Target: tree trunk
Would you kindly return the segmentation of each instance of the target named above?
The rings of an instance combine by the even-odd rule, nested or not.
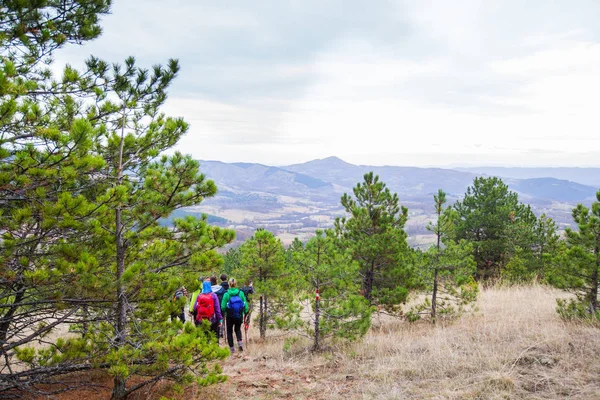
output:
[[[372,299],[372,293],[374,282],[374,261],[372,261],[370,269],[367,272],[364,279],[364,296],[370,303]]]
[[[314,333],[314,338],[313,351],[316,351],[320,349],[320,299],[319,288],[318,285],[316,291],[315,306],[315,310]]]
[[[434,270],[434,282],[433,286],[431,310],[432,310],[432,320],[435,324],[436,317],[437,303],[438,281],[438,275],[439,269],[437,265],[436,266]]]
[[[260,299],[260,306],[259,313],[260,311],[259,320],[259,327],[260,337],[261,339],[265,339],[266,334],[265,313],[265,306],[266,304],[264,300],[265,300],[261,294]]]
[[[122,209],[120,203],[115,209],[115,235],[116,257],[116,282],[117,294],[116,317],[115,347],[119,348],[125,343],[126,337],[126,307],[127,305],[122,277],[125,269],[125,244],[123,238],[124,232],[124,228],[122,220]],[[125,378],[115,375],[112,395],[112,399],[124,399],[127,395]],[[117,171],[117,183],[119,186],[122,182],[123,156],[125,117],[125,105],[124,105],[121,137],[118,166]]]
[[[438,211],[438,231],[436,232],[437,238],[436,251],[437,249],[434,271],[434,278],[432,296],[432,320],[435,324],[436,317],[437,301],[439,266],[439,258],[441,243],[441,233],[439,228],[441,211]]]
[[[87,304],[84,304],[82,307],[83,318],[82,329],[82,335],[87,335],[89,332],[89,324],[88,320],[89,316],[89,308]]]
[[[17,291],[14,300],[10,308],[5,314],[1,316],[0,321],[0,344],[3,348],[6,344],[6,341],[8,336],[8,332],[10,325],[13,320],[13,317],[17,310],[25,294],[25,289],[21,284],[17,289]]]
[[[597,244],[594,249],[595,260],[593,273],[592,276],[592,285],[590,293],[590,304],[592,313],[595,315],[598,310],[598,296],[599,284],[600,252],[600,248]]]
[[[263,340],[266,336],[267,327],[268,323],[269,316],[268,311],[268,297],[266,294],[264,297],[264,323],[262,335]]]
[[[119,376],[115,376],[113,383],[113,389],[111,399],[119,400],[124,399],[125,399],[127,394],[126,389],[126,383],[124,378]]]
[[[126,304],[125,293],[122,280],[122,276],[124,272],[125,260],[125,252],[122,234],[121,209],[118,206],[115,212],[116,220],[116,242],[117,264],[117,273],[116,277],[117,291],[116,322],[116,333],[115,347],[121,347],[126,338]],[[115,376],[112,397],[114,399],[123,399],[126,395],[126,383],[124,378],[119,376]]]

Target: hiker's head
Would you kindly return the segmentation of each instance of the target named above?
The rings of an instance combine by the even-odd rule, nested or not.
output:
[[[221,274],[220,277],[221,282],[226,282],[228,278],[226,274]]]
[[[180,289],[181,291],[184,295],[185,296],[187,296],[187,290],[183,285]]]
[[[229,281],[229,284],[230,288],[236,288],[237,286],[237,281],[233,278],[232,277]]]
[[[204,281],[202,287],[202,293],[212,293],[212,290],[210,281]]]
[[[216,276],[211,276],[210,279],[211,284],[213,285],[217,285],[217,280]]]

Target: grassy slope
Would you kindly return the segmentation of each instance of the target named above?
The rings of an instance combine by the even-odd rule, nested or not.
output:
[[[251,328],[249,348],[242,355],[236,354],[224,363],[224,369],[230,378],[226,383],[204,389],[188,388],[183,395],[177,396],[160,384],[133,397],[137,399],[159,399],[161,395],[184,399],[483,399],[552,399],[561,398],[600,399],[600,328],[562,322],[555,313],[555,298],[564,294],[544,287],[530,287],[494,288],[482,291],[477,311],[454,322],[436,326],[423,322],[412,324],[395,321],[375,321],[375,326],[363,341],[327,353],[312,355],[304,351],[303,343],[296,343],[288,352],[283,352],[283,337],[270,337],[266,343],[258,343],[256,328]],[[110,391],[102,391],[94,393],[72,393],[62,398],[75,399],[108,398]]]
[[[283,354],[281,341],[251,345],[246,358],[235,358],[227,363],[225,370],[231,377],[229,382],[207,390],[215,398],[231,397],[336,399],[341,398],[390,399],[497,399],[512,398],[551,399],[565,397],[587,399],[600,399],[600,332],[598,328],[562,322],[555,313],[555,299],[562,293],[543,287],[537,286],[520,288],[496,288],[483,291],[479,300],[479,311],[445,326],[433,326],[424,322],[411,325],[397,322],[384,322],[375,327],[364,341],[350,346],[335,354],[312,356],[302,352]]]

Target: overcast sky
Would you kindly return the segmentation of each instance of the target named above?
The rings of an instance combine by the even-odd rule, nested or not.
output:
[[[57,56],[57,62],[78,65],[89,53],[114,62],[133,54],[145,67],[177,57],[183,69],[171,90],[165,110],[169,115],[185,117],[192,127],[177,148],[199,159],[254,162],[281,165],[334,155],[356,164],[429,166],[434,165],[600,166],[600,0],[400,1],[303,0],[285,1],[114,0],[112,14],[103,18],[104,36],[80,48],[70,47]]]

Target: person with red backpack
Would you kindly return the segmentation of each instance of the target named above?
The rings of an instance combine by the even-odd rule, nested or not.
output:
[[[202,291],[197,298],[193,308],[194,317],[194,321],[197,326],[201,325],[205,320],[209,321],[211,330],[215,335],[218,345],[219,339],[219,329],[222,323],[223,316],[222,318],[221,308],[216,294],[212,292],[210,281],[204,281],[202,284]]]
[[[239,351],[243,351],[243,339],[241,331],[241,327],[244,315],[248,312],[249,306],[245,296],[241,290],[237,288],[237,281],[233,277],[229,281],[229,290],[225,293],[221,302],[221,308],[226,312],[226,323],[227,339],[231,354],[235,352],[233,334],[234,329],[237,337]]]

